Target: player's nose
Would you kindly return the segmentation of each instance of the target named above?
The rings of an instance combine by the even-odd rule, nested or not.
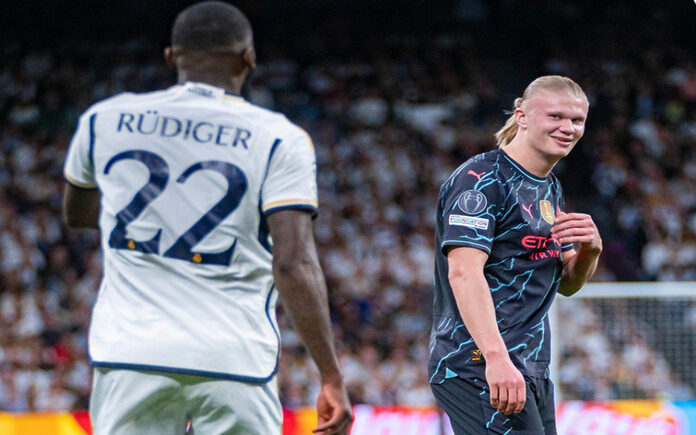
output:
[[[573,124],[571,119],[564,119],[561,123],[559,127],[559,131],[566,135],[572,135],[574,132]]]

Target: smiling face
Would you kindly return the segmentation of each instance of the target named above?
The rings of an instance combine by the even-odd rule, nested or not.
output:
[[[528,99],[524,100],[515,113],[520,135],[529,150],[548,160],[557,160],[569,154],[584,132],[589,106],[586,98],[576,96],[568,92],[543,89],[536,92]]]

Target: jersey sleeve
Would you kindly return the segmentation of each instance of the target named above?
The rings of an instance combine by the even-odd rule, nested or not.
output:
[[[68,183],[80,188],[92,189],[97,187],[94,171],[93,156],[94,138],[94,126],[96,118],[96,113],[88,114],[86,113],[81,116],[78,123],[77,129],[72,138],[69,147],[64,167],[64,175]]]
[[[496,218],[501,215],[504,199],[501,186],[490,164],[480,161],[462,168],[446,185],[441,197],[443,226],[443,230],[440,249],[445,253],[446,246],[466,246],[476,248],[490,254],[496,227]]]
[[[316,176],[316,163],[313,145],[308,135],[303,134],[291,140],[284,140],[277,142],[272,148],[270,153],[267,174],[262,187],[262,210],[267,215],[280,210],[290,209],[305,210],[315,214],[318,206]]]

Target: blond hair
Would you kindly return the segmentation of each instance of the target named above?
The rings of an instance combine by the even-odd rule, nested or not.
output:
[[[513,105],[513,110],[505,113],[511,114],[510,115],[503,127],[494,134],[499,148],[508,145],[516,135],[518,130],[518,126],[515,115],[515,110],[519,108],[524,100],[528,99],[541,90],[548,90],[560,92],[567,92],[575,97],[587,99],[586,95],[580,86],[570,78],[556,75],[550,76],[543,76],[536,79],[527,86],[521,98],[515,98]]]

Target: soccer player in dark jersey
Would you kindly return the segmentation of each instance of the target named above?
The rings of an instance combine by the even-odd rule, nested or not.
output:
[[[496,136],[500,148],[473,157],[458,168],[441,187],[437,214],[434,313],[430,344],[429,373],[433,394],[449,416],[456,434],[555,434],[553,386],[549,378],[550,342],[548,311],[557,292],[569,296],[578,291],[594,273],[602,247],[601,238],[591,216],[579,213],[566,213],[562,189],[552,170],[559,160],[568,155],[583,134],[589,103],[581,87],[567,77],[545,76],[534,80],[514,103],[514,112]]]

